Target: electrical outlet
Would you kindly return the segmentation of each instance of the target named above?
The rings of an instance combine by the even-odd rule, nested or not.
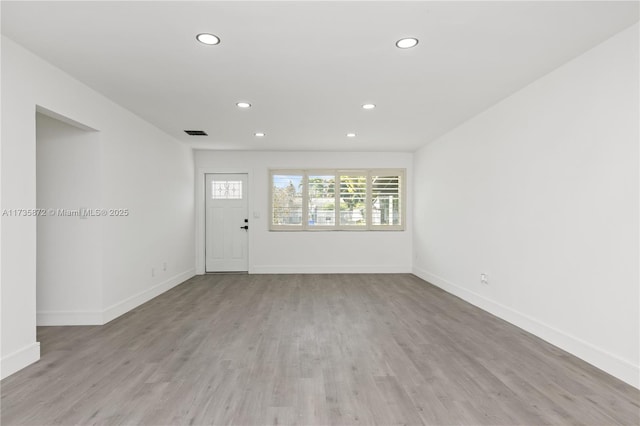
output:
[[[480,276],[480,280],[481,284],[488,285],[488,278],[487,274],[483,273],[481,273]]]

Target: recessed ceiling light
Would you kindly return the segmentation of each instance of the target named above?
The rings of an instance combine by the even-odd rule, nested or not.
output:
[[[240,108],[250,108],[251,106],[251,104],[247,102],[239,102],[235,105]]]
[[[362,107],[363,109],[368,110],[374,109],[377,106],[374,104],[363,104]]]
[[[196,39],[200,42],[204,44],[211,45],[216,45],[220,43],[220,38],[212,34],[206,33],[201,33],[196,36]]]
[[[352,138],[356,137],[356,134],[354,133],[347,133],[346,136],[350,138]]]
[[[265,133],[261,132],[257,132],[253,135],[256,137],[264,137],[265,135]]]
[[[418,43],[418,39],[414,38],[405,38],[401,39],[396,42],[396,46],[399,48],[404,49],[415,47]]]

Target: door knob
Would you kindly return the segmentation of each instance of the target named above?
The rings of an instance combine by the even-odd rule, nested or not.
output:
[[[249,226],[248,228],[248,225],[244,225],[246,226],[241,226],[240,229],[243,229],[248,230]]]

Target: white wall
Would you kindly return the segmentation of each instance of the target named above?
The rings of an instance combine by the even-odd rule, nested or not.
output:
[[[203,221],[197,223],[194,242],[194,175],[196,194],[202,194],[204,172],[250,172],[250,211],[261,215],[250,222],[250,272],[410,272],[413,240],[414,273],[560,346],[638,387],[638,298],[638,29],[637,25],[545,77],[414,154],[401,153],[309,153],[201,151],[196,154],[196,171],[190,150],[142,120],[3,37],[2,42],[2,102],[1,203],[3,209],[36,208],[36,104],[100,131],[101,207],[131,209],[130,217],[102,220],[101,301],[97,319],[105,322],[192,275],[196,247],[203,248]],[[408,211],[414,211],[415,225],[408,214],[406,232],[359,232],[280,233],[268,231],[268,168],[407,168]],[[1,275],[1,377],[5,377],[39,358],[36,336],[36,219],[2,216]],[[196,215],[203,220],[203,199],[197,196]],[[489,273],[489,286],[480,286],[478,274]]]
[[[421,277],[545,339],[637,387],[640,369],[638,210],[639,127],[638,120],[638,24],[561,67],[418,151],[414,159],[414,272]],[[480,284],[479,274],[488,273],[489,285]]]
[[[194,230],[194,167],[192,150],[131,114],[130,113],[110,131],[110,139],[103,143],[103,202],[105,206],[116,208],[128,208],[131,213],[127,218],[110,217],[105,221],[103,255],[104,280],[103,301],[105,321],[112,319],[177,284],[195,275]],[[156,276],[150,275],[153,267]],[[168,267],[163,271],[164,262]]]
[[[102,302],[99,310],[88,315],[102,324],[194,275],[194,241],[193,156],[190,149],[116,104],[27,51],[6,37],[2,37],[2,157],[2,209],[36,208],[36,105],[99,131],[100,142],[101,198],[103,208],[128,208],[131,212],[129,217],[107,217],[102,220]],[[1,324],[2,357],[1,376],[5,377],[39,358],[39,345],[36,341],[36,219],[20,217],[2,217]],[[156,269],[156,276],[151,276],[151,268]],[[167,271],[162,269],[163,262],[167,262]]]
[[[204,272],[203,250],[204,244],[204,213],[203,193],[204,173],[221,172],[249,172],[249,197],[250,225],[249,242],[249,273],[326,273],[349,272],[411,272],[412,227],[411,214],[407,214],[407,226],[403,232],[382,231],[362,232],[336,231],[316,232],[269,232],[268,225],[269,168],[407,168],[408,191],[411,191],[411,176],[412,154],[408,153],[276,152],[208,151],[195,151],[196,171],[196,192],[198,225],[196,230],[197,246],[199,253],[197,267],[199,274]],[[406,211],[411,212],[410,199]],[[260,215],[257,220],[253,216],[254,212]]]
[[[37,269],[36,273],[37,325],[67,323],[87,324],[87,319],[83,317],[87,312],[99,312],[102,307],[101,295],[102,279],[102,219],[98,217],[65,216],[59,213],[59,209],[95,208],[102,205],[101,194],[100,142],[99,132],[83,130],[39,113],[36,116],[36,206],[48,214],[37,217]],[[60,322],[62,314],[67,317]]]

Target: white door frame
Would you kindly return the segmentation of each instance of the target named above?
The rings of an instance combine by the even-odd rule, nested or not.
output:
[[[223,169],[212,167],[205,167],[196,169],[195,190],[195,234],[196,274],[201,275],[205,274],[205,254],[206,240],[205,236],[206,228],[205,199],[206,195],[205,184],[206,174],[246,174],[248,183],[247,193],[249,198],[248,203],[249,232],[248,239],[248,273],[252,273],[253,266],[252,262],[253,242],[253,235],[256,233],[251,231],[256,229],[252,212],[254,211],[253,204],[254,197],[253,190],[253,174],[251,169],[234,168],[230,169]]]
[[[214,272],[248,272],[248,236],[249,232],[248,199],[248,174],[215,174],[206,174],[205,184],[207,188],[205,222],[205,269],[207,273]],[[229,184],[233,185],[233,188],[229,188]],[[226,185],[226,191],[222,185]],[[239,188],[235,186],[239,184]]]

